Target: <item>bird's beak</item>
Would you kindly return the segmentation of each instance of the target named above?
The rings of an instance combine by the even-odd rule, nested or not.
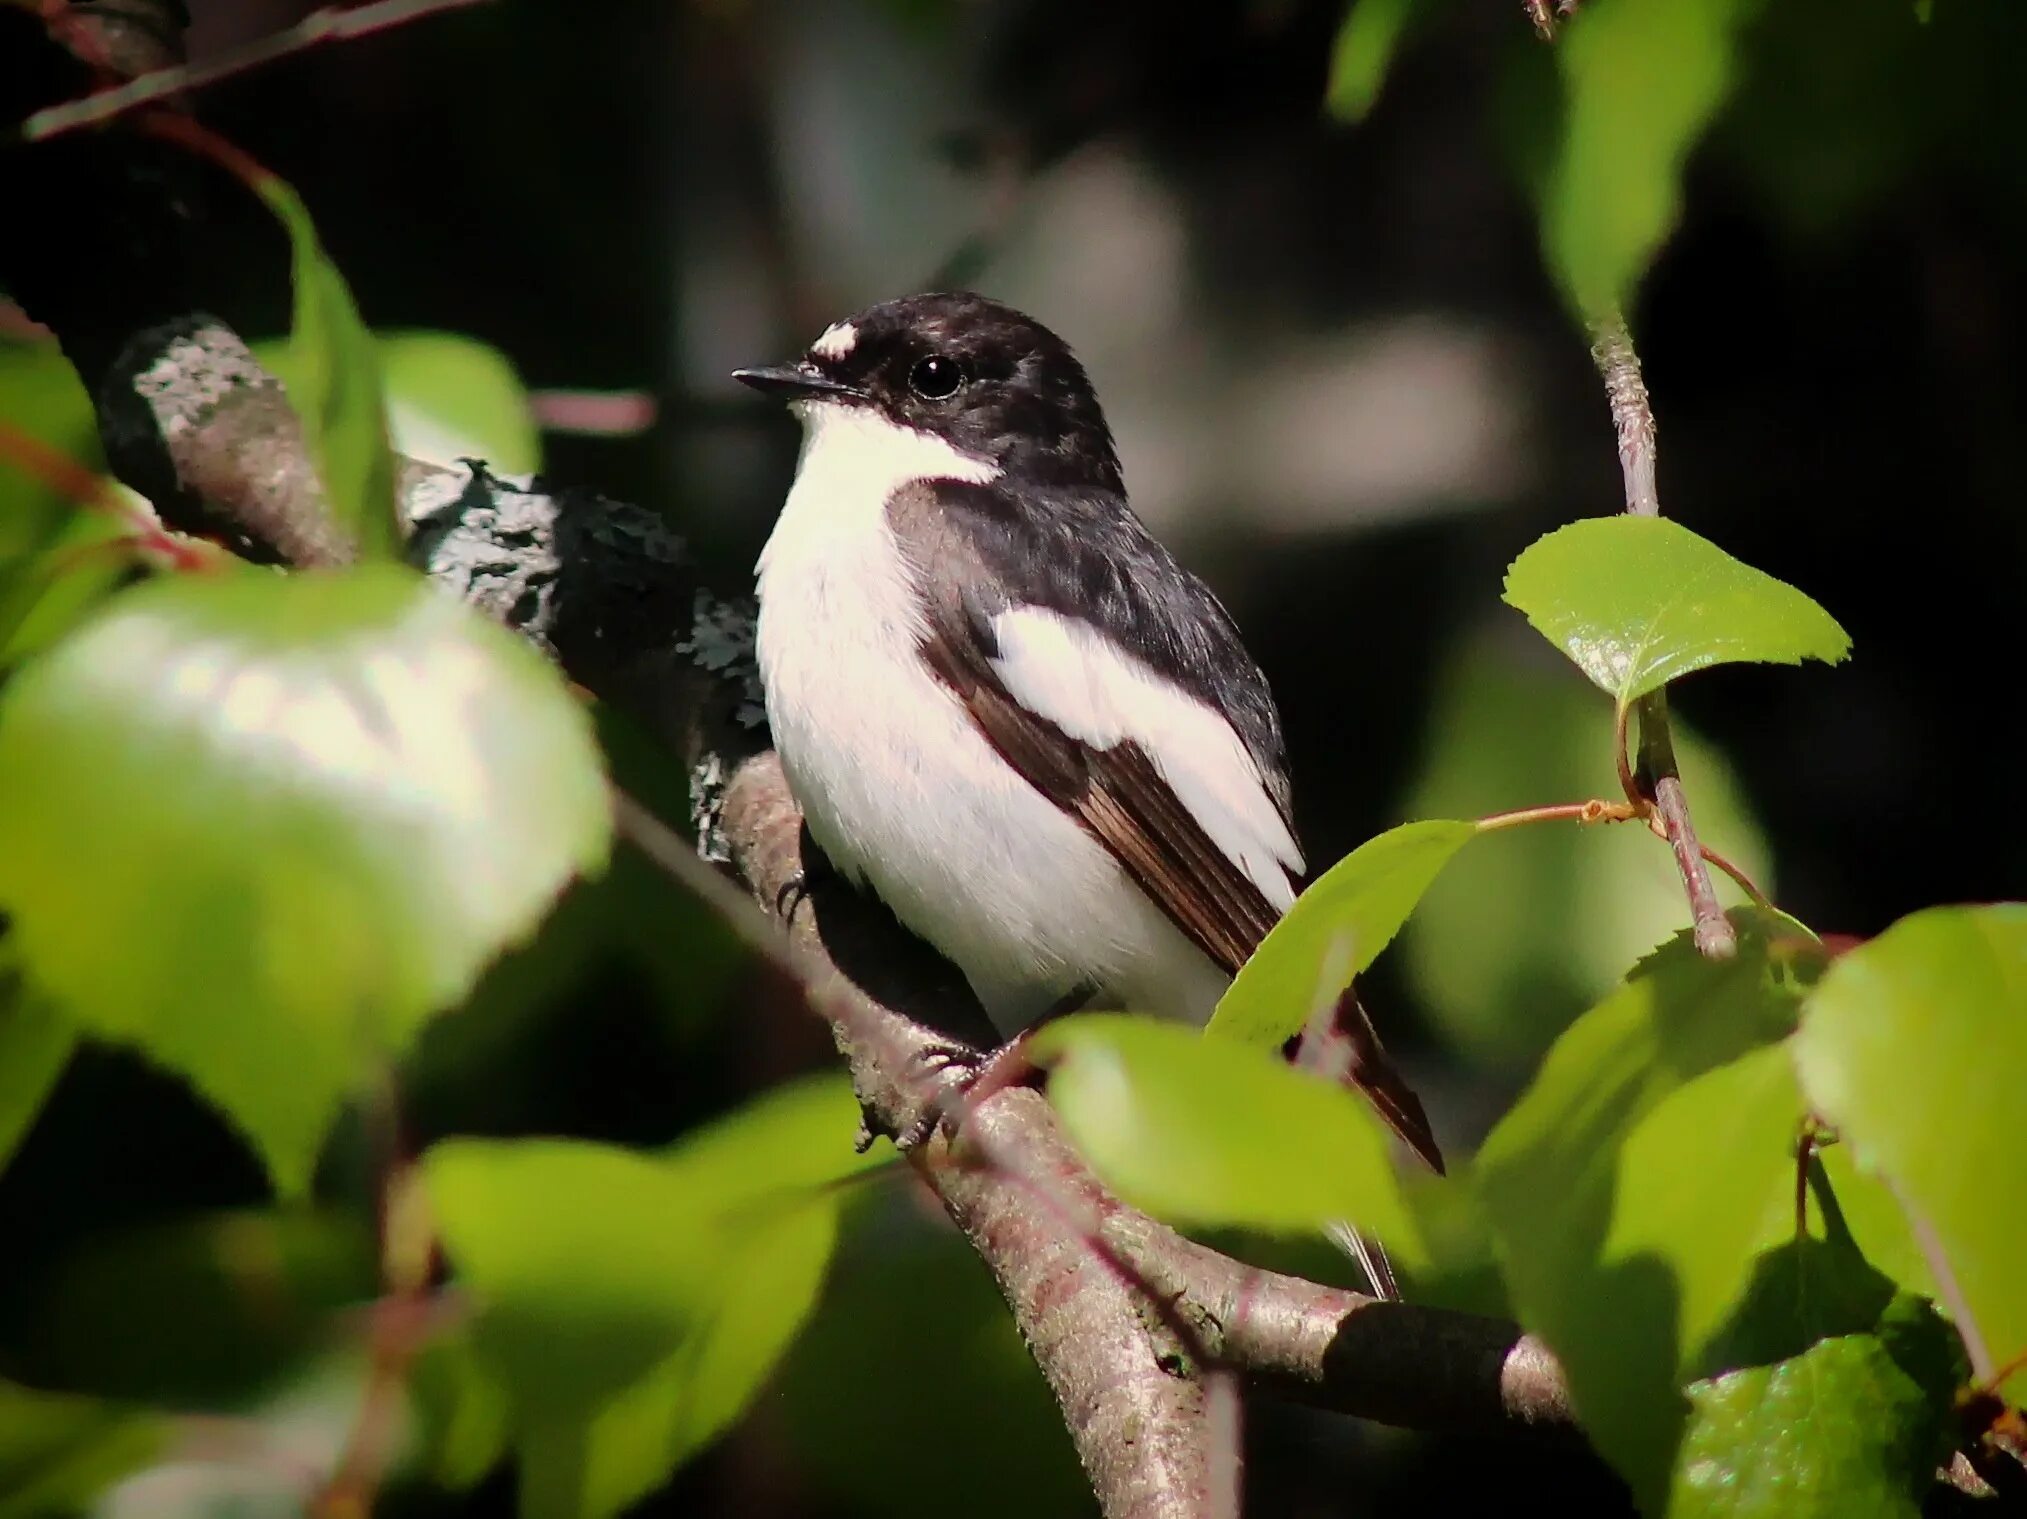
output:
[[[742,369],[734,372],[734,379],[764,393],[773,394],[787,401],[834,396],[864,398],[865,391],[830,378],[805,361],[796,365]]]

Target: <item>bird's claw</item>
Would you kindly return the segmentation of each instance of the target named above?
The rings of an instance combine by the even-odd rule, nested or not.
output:
[[[1024,1032],[988,1054],[962,1043],[932,1044],[917,1053],[913,1061],[927,1081],[936,1083],[915,1118],[895,1137],[896,1148],[905,1153],[928,1141],[940,1128],[953,1142],[973,1109],[1001,1090],[1031,1082],[1040,1072],[1027,1055],[1028,1035]]]

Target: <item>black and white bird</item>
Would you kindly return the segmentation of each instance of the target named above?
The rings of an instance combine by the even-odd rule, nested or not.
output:
[[[1063,1005],[1113,1006],[1204,1021],[1241,965],[1295,898],[1302,870],[1278,714],[1265,680],[1220,601],[1149,534],[1128,505],[1117,453],[1090,381],[1064,341],[1031,318],[978,294],[924,294],[877,305],[826,330],[793,366],[740,370],[737,379],[786,400],[806,433],[795,481],[758,564],[758,655],[772,735],[811,835],[830,861],[959,967],[995,1023],[1009,1036]],[[1414,1149],[1441,1166],[1425,1117],[1349,998],[1367,1056],[1357,1082]]]

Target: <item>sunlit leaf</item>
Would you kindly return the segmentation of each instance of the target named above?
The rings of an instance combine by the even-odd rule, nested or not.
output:
[[[1802,592],[1740,562],[1700,536],[1667,519],[1622,515],[1579,520],[1538,539],[1508,568],[1504,597],[1622,706],[1686,674],[1715,664],[1738,662],[1799,663],[1808,657],[1835,663],[1849,654],[1850,640],[1833,618]]]
[[[858,1112],[846,1080],[829,1078],[791,1086],[728,1117],[659,1157],[578,1141],[445,1141],[426,1156],[428,1183],[447,1249],[477,1304],[475,1349],[505,1389],[522,1470],[522,1510],[532,1519],[604,1519],[648,1491],[738,1418],[812,1309],[835,1241],[838,1209],[836,1183],[874,1163],[851,1150]]]
[[[1546,182],[1541,211],[1543,243],[1550,265],[1579,314],[1593,320],[1628,304],[1634,287],[1679,216],[1681,174],[1686,159],[1731,88],[1739,30],[1758,12],[1762,0],[1600,0],[1583,8],[1553,46],[1565,95],[1562,133]]]
[[[291,187],[269,174],[256,187],[288,231],[293,253],[294,312],[291,338],[303,383],[291,393],[306,430],[335,522],[355,537],[366,558],[397,558],[402,537],[395,502],[395,465],[389,438],[379,355],[372,335],[362,322],[347,284],[322,247],[307,208]]]
[[[1753,1358],[1686,1388],[1690,1411],[1671,1485],[1667,1512],[1676,1519],[1846,1519],[1850,1516],[1915,1516],[1948,1452],[1953,1371],[1949,1331],[1925,1304],[1905,1294],[1895,1298],[1884,1278],[1863,1279],[1867,1269],[1848,1248],[1812,1239],[1765,1256],[1754,1311],[1775,1319],[1793,1342],[1778,1354]]]
[[[1271,1053],[1202,1039],[1176,1024],[1123,1015],[1093,1015],[1050,1024],[1034,1039],[1034,1058],[1050,1065],[1048,1095],[1066,1129],[1098,1174],[1130,1201],[1170,1221],[1288,1231],[1317,1229],[1345,1218],[1376,1235],[1411,1264],[1422,1257],[1393,1165],[1387,1133],[1359,1097],[1316,1076],[1291,1068]]]
[[[1809,1000],[1796,1047],[1802,1083],[1813,1106],[1839,1131],[1861,1165],[1881,1173],[1936,1238],[1995,1362],[2002,1365],[2027,1352],[2027,1215],[2009,1200],[2027,1197],[2027,1155],[2016,1139],[2020,1094],[2027,1089],[2027,904],[1935,908],[1912,915],[1837,960]],[[2027,1366],[2006,1382],[2010,1397],[2027,1400]]]
[[[439,331],[381,330],[372,334],[382,372],[389,435],[397,453],[447,466],[467,457],[483,459],[496,473],[532,474],[540,465],[540,442],[524,387],[512,366],[500,352],[465,335]],[[301,353],[288,343],[254,344],[255,355],[295,393],[309,382],[310,371]]]
[[[1375,960],[1405,922],[1425,890],[1457,851],[1479,832],[1475,822],[1437,819],[1407,823],[1367,841],[1310,885],[1242,967],[1209,1022],[1206,1034],[1260,1046],[1279,1046],[1306,1025],[1320,993],[1332,994]]]
[[[409,1371],[408,1390],[415,1423],[415,1444],[411,1453],[412,1467],[437,1487],[459,1492],[473,1486],[504,1459],[508,1450],[508,1406],[503,1387],[480,1363],[466,1332],[438,1337],[418,1353]]]
[[[1664,1491],[1686,1409],[1677,1385],[1743,1292],[1753,1255],[1791,1230],[1795,1140],[1803,1109],[1779,1041],[1792,1027],[1801,987],[1782,942],[1801,933],[1781,920],[1744,910],[1732,915],[1742,940],[1736,959],[1704,960],[1684,933],[1636,967],[1622,987],[1577,1021],[1552,1047],[1537,1079],[1488,1137],[1475,1169],[1480,1202],[1498,1241],[1516,1311],[1561,1357],[1580,1416],[1598,1447],[1650,1504]]]
[[[379,568],[350,575],[180,577],[127,592],[93,623],[24,669],[0,699],[0,907],[13,914],[22,966],[86,1032],[131,1043],[189,1078],[246,1132],[285,1192],[302,1189],[334,1109],[376,1060],[401,1050],[430,1014],[459,1000],[495,953],[531,929],[573,871],[597,868],[606,848],[608,813],[598,758],[581,710],[533,650],[402,570]]]

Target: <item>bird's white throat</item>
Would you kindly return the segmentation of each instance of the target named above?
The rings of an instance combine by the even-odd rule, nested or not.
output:
[[[805,432],[796,476],[775,528],[756,565],[764,581],[772,563],[802,540],[835,542],[839,535],[880,535],[886,502],[896,490],[920,480],[942,478],[983,484],[1000,476],[998,465],[962,452],[943,439],[889,420],[869,406],[811,399],[793,405]]]

